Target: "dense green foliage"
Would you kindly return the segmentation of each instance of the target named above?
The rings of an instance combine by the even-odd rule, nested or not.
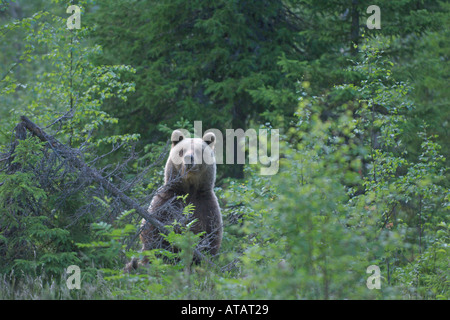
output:
[[[124,299],[450,299],[449,143],[448,62],[449,42],[448,3],[435,1],[381,1],[381,30],[366,28],[368,1],[252,1],[112,0],[0,1],[0,298]],[[164,146],[172,130],[181,127],[192,131],[194,121],[203,121],[203,129],[280,129],[280,171],[271,176],[260,175],[260,165],[219,165],[216,189],[224,219],[224,237],[220,254],[198,264],[192,264],[193,253],[200,237],[176,222],[168,227],[167,241],[181,249],[176,253],[158,250],[140,252],[136,239],[140,218],[134,211],[122,205],[82,171],[74,169],[49,146],[31,135],[18,137],[20,116],[27,116],[66,145],[75,149],[86,164],[94,167],[127,194],[148,207],[149,197],[162,183]],[[67,289],[65,271],[69,265],[79,265],[82,271],[81,289]],[[81,29],[67,30],[68,5],[77,4],[82,8]],[[152,263],[130,274],[121,271],[127,260],[147,254]],[[371,264],[381,269],[381,289],[369,289],[366,285]],[[187,205],[184,214],[191,215],[193,208]]]

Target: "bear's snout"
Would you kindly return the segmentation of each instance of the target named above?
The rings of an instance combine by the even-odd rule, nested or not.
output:
[[[186,167],[186,168],[190,168],[191,167],[195,164],[194,159],[194,155],[190,154],[184,156],[184,163]]]
[[[191,171],[195,171],[199,170],[199,167],[201,163],[201,159],[196,159],[195,155],[188,153],[190,154],[186,154],[183,158],[183,163],[185,167],[186,170]]]

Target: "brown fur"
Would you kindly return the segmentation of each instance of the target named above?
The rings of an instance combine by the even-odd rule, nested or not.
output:
[[[222,239],[222,218],[217,198],[213,190],[216,173],[216,165],[214,155],[215,134],[211,133],[204,134],[203,139],[195,138],[186,138],[180,130],[175,130],[172,134],[172,148],[165,167],[165,184],[153,198],[148,211],[152,215],[164,224],[169,224],[175,220],[182,221],[187,217],[181,214],[186,205],[192,203],[195,209],[193,215],[185,224],[193,219],[197,219],[190,230],[196,233],[205,232],[198,249],[206,251],[213,255],[217,254],[220,248]],[[173,250],[161,236],[156,228],[146,221],[142,219],[140,238],[143,244],[142,251],[160,248]],[[140,264],[145,264],[149,261],[145,257],[141,263],[134,259],[126,266],[125,271],[133,270]],[[185,202],[177,197],[188,195]]]

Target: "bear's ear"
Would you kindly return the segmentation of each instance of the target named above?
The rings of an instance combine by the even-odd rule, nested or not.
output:
[[[180,130],[174,130],[171,136],[172,147],[173,147],[185,138],[183,134]]]
[[[216,137],[214,133],[212,132],[207,132],[203,137],[203,141],[204,141],[209,145],[211,149],[214,149],[214,146],[216,141]]]

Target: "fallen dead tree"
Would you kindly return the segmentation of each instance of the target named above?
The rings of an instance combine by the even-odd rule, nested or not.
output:
[[[158,220],[148,213],[147,208],[140,205],[138,201],[127,195],[113,183],[103,176],[101,172],[85,163],[83,156],[79,149],[75,149],[65,145],[49,134],[25,116],[21,116],[21,122],[15,127],[15,140],[11,145],[11,149],[7,156],[1,161],[9,161],[9,167],[7,171],[12,173],[18,169],[13,162],[14,154],[14,149],[17,145],[19,140],[24,140],[27,135],[27,131],[44,143],[59,157],[63,158],[67,164],[81,172],[99,185],[122,203],[129,210],[133,210],[141,217],[145,219],[149,222],[161,233],[167,235],[168,231],[163,223]],[[194,249],[194,258],[197,261],[205,261],[210,264],[214,265],[206,256],[197,249]]]

